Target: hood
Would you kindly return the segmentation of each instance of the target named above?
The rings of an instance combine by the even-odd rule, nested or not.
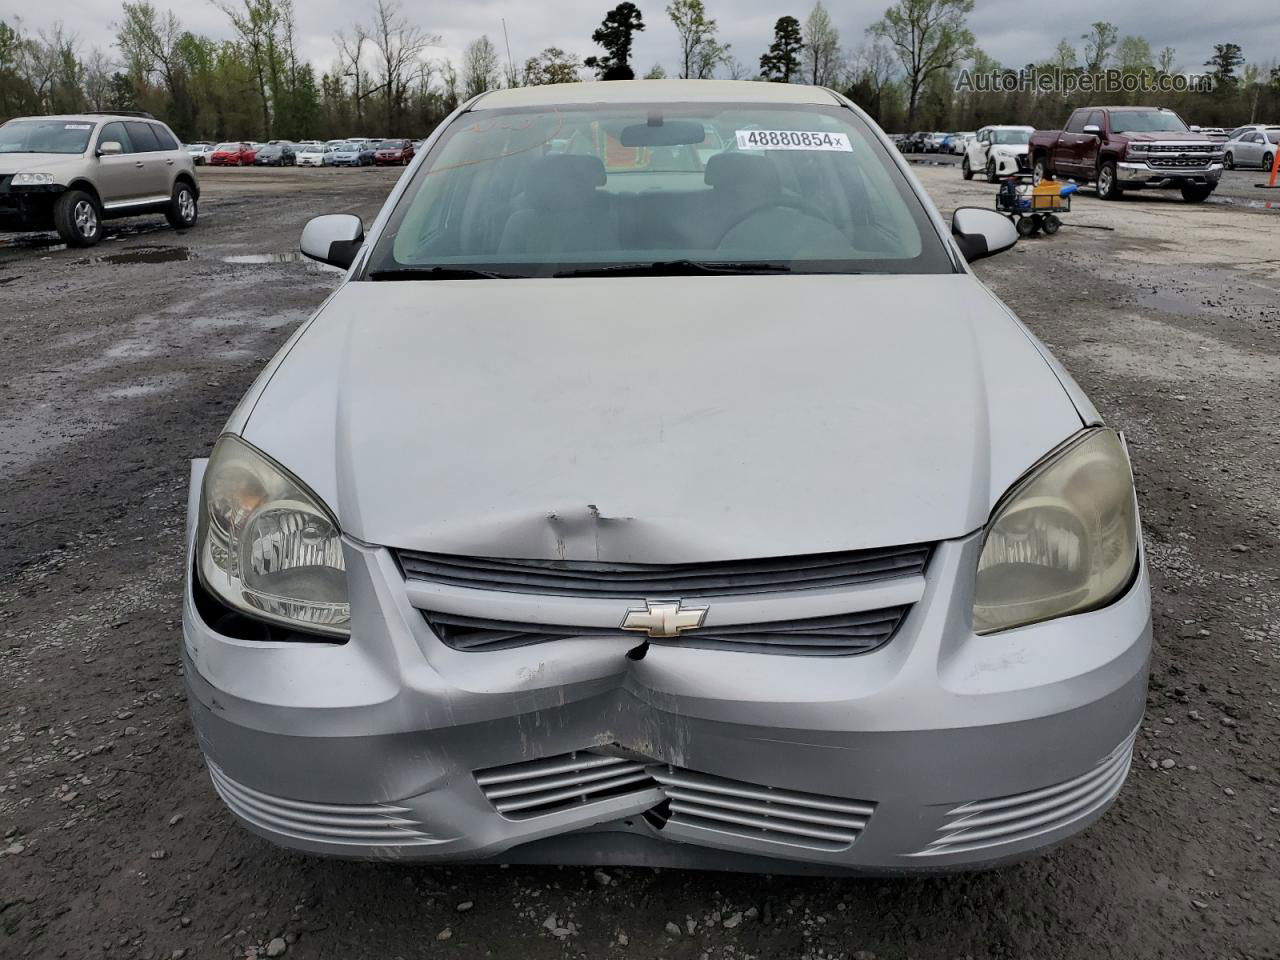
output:
[[[1116,134],[1131,142],[1182,142],[1200,144],[1213,142],[1209,137],[1201,133],[1188,131],[1186,132],[1129,132]]]
[[[1027,154],[1029,151],[1029,144],[993,144],[991,148],[991,153],[1003,153],[1011,155]]]
[[[33,153],[0,153],[0,176],[21,172],[45,172],[52,173],[64,167],[78,166],[84,163],[85,158],[83,154]]]
[[[334,509],[345,532],[369,543],[457,554],[660,563],[787,555],[913,543],[962,536],[984,525],[994,502],[1032,463],[1083,425],[1062,385],[1024,330],[972,275],[713,277],[346,283],[287,350],[241,427],[245,438],[288,467]]]

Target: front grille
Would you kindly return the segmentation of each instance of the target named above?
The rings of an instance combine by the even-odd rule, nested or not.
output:
[[[802,656],[835,656],[861,654],[877,649],[893,636],[909,607],[901,605],[874,610],[847,613],[834,616],[705,627],[687,631],[674,638],[653,639],[649,641],[690,647]],[[422,611],[427,624],[446,645],[462,651],[493,651],[582,636],[624,636],[638,643],[645,639],[644,634],[631,631],[491,620],[432,611]]]
[[[14,174],[4,174],[0,176],[0,192],[4,192],[8,190],[10,182],[13,178]]]
[[[406,578],[475,589],[564,596],[642,599],[648,597],[698,597],[752,594],[847,586],[881,579],[923,574],[931,545],[918,545],[773,558],[678,564],[649,564],[472,557],[400,550],[397,555]]]
[[[1210,162],[1210,158],[1206,156],[1190,156],[1188,157],[1150,157],[1148,161],[1150,166],[1158,168],[1203,168]]]
[[[873,803],[775,788],[687,770],[664,764],[649,764],[586,750],[560,756],[506,765],[475,772],[476,781],[494,809],[508,819],[529,819],[596,803],[609,798],[653,791],[656,802],[646,817],[659,828],[669,825],[691,831],[703,831],[829,851],[845,849],[855,841],[876,809]]]
[[[1214,152],[1209,144],[1193,143],[1178,143],[1160,144],[1147,144],[1147,151],[1154,153],[1199,153],[1207,156]]]
[[[583,751],[547,759],[521,762],[476,772],[475,777],[485,796],[497,811],[509,819],[527,819],[597,802],[612,797],[652,788],[656,785],[642,764],[631,760]]]
[[[939,830],[940,836],[913,856],[932,856],[980,850],[1023,841],[1066,827],[1104,808],[1119,793],[1129,769],[1137,730],[1089,772],[1064,782],[1028,792],[995,799],[967,803],[948,812],[948,820]]]
[[[381,803],[357,805],[307,802],[277,797],[254,790],[233,780],[215,764],[209,761],[208,768],[215,789],[230,810],[247,823],[264,831],[314,843],[361,846],[419,846],[438,842],[412,816],[409,808],[392,804]]]

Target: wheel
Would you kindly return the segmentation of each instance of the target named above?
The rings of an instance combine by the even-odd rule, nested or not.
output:
[[[967,155],[962,159],[961,168],[962,178],[967,181],[972,180],[973,174]]]
[[[169,207],[165,210],[165,215],[170,225],[176,229],[187,229],[194,226],[198,218],[198,205],[194,191],[190,185],[184,181],[180,181],[175,185]]]
[[[1226,169],[1231,170],[1235,169],[1234,158],[1232,153],[1228,151],[1224,156],[1224,165]]]
[[[101,212],[95,199],[89,194],[80,190],[68,190],[60,196],[54,207],[53,216],[55,227],[59,235],[69,246],[86,247],[96,244],[101,238]]]
[[[1056,215],[1050,214],[1043,217],[1042,229],[1046,235],[1052,235],[1057,233],[1061,226],[1061,220]]]
[[[1215,186],[1207,185],[1189,185],[1181,188],[1181,193],[1185,202],[1192,203],[1197,203],[1204,202],[1213,192]]]
[[[1030,237],[1039,230],[1037,225],[1032,217],[1019,217],[1015,223],[1016,231],[1020,237]]]
[[[1111,201],[1117,200],[1121,197],[1122,191],[1119,181],[1115,162],[1108,160],[1100,166],[1097,178],[1097,193],[1101,199]]]
[[[1270,153],[1268,153],[1263,155],[1262,169],[1269,172],[1272,168],[1274,163],[1274,156]]]
[[[988,183],[994,183],[998,182],[998,178],[996,164],[994,158],[988,160],[986,167],[986,177]]]
[[[1038,186],[1043,181],[1050,178],[1050,174],[1048,170],[1047,165],[1043,157],[1036,159],[1033,168],[1032,180],[1034,185]]]

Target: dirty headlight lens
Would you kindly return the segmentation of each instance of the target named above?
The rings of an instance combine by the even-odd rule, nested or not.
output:
[[[49,185],[54,183],[54,177],[51,173],[33,172],[22,172],[15,175],[11,183],[15,186]]]
[[[1106,428],[1088,431],[1023,478],[998,505],[990,521],[978,564],[973,614],[975,632],[985,634],[1093,609],[1109,602],[1127,588],[1137,562],[1138,532],[1133,483],[1127,456],[1118,434]]]
[[[197,545],[199,574],[205,586],[231,607],[254,617],[316,632],[342,636],[348,635],[350,614],[340,530],[329,510],[299,481],[248,444],[228,434],[217,442],[204,478]]]

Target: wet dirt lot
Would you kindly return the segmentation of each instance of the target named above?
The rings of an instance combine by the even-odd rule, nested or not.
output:
[[[1082,195],[1057,238],[1028,240],[978,271],[1053,350],[1132,445],[1153,582],[1156,646],[1148,708],[1128,786],[1102,822],[1046,858],[994,872],[936,879],[803,879],[640,869],[434,868],[318,861],[279,851],[238,828],[214,796],[190,732],[179,666],[179,599],[188,459],[204,455],[242,391],[290,331],[335,287],[338,275],[294,256],[300,226],[318,211],[373,216],[399,170],[209,171],[199,227],[180,236],[158,218],[136,221],[90,252],[57,249],[46,236],[0,239],[0,957],[240,957],[264,954],[304,957],[984,958],[1151,957],[1275,958],[1280,955],[1280,421],[1280,213],[1223,204],[1188,207],[1172,197],[1145,195],[1110,204]],[[942,208],[989,204],[995,189],[942,167],[918,167],[916,172]]]

